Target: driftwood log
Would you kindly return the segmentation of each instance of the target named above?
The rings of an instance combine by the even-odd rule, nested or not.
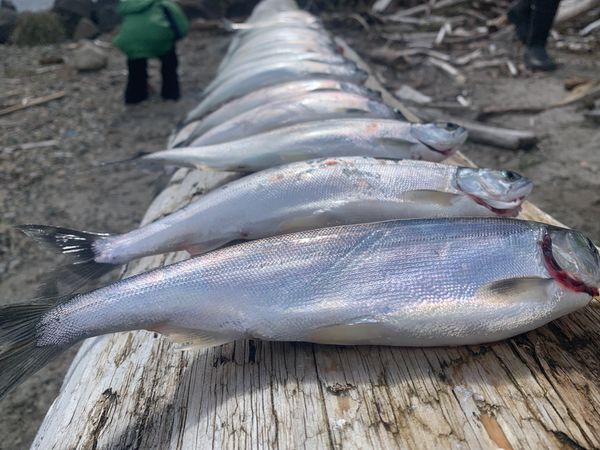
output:
[[[600,314],[596,300],[589,307],[532,332],[496,344],[453,348],[342,347],[296,343],[241,341],[202,351],[183,351],[160,336],[147,332],[129,332],[85,340],[66,377],[62,390],[46,416],[32,447],[36,449],[91,449],[328,448],[504,448],[511,449],[600,447]],[[157,197],[144,218],[145,224],[190,202],[195,197],[229,179],[232,175],[182,170],[177,171],[169,187]],[[170,255],[146,258],[128,266],[127,275],[175,261],[185,255]],[[528,203],[521,217],[554,223],[553,219]],[[383,97],[395,106],[402,106],[386,92]],[[451,162],[469,164],[460,154]]]

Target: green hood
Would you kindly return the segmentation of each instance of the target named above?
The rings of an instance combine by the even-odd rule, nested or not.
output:
[[[161,0],[121,0],[118,5],[117,11],[120,16],[123,16],[131,14],[139,13],[151,7],[155,3],[157,3]]]
[[[117,9],[123,20],[120,30],[113,43],[131,59],[159,57],[171,49],[178,38],[185,36],[188,30],[189,25],[185,15],[177,4],[169,0],[121,0]],[[171,21],[167,16],[171,16]]]

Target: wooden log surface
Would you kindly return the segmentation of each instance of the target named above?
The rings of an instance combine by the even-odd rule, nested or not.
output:
[[[600,448],[599,414],[600,410],[600,316],[596,300],[589,307],[529,333],[496,344],[451,348],[345,347],[295,343],[239,341],[206,350],[182,350],[163,337],[142,331],[103,336],[84,341],[66,377],[61,391],[47,415],[31,448],[40,449],[123,449],[290,448],[474,448]],[[153,202],[142,222],[147,223],[186,204],[196,196],[230,179],[233,175],[179,169],[169,186]],[[180,254],[145,258],[128,266],[127,276],[186,257]],[[521,217],[554,223],[558,222],[528,203]],[[462,164],[470,162],[459,154],[450,162]],[[384,98],[396,107],[398,102],[386,92]],[[371,78],[369,85],[380,88],[376,80]]]

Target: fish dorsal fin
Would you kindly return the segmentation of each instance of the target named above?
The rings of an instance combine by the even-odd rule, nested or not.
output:
[[[418,204],[436,204],[442,206],[452,206],[458,195],[446,192],[430,190],[414,190],[402,194],[402,199],[408,201]]]
[[[513,278],[494,281],[485,285],[480,288],[480,292],[485,296],[486,300],[490,302],[510,304],[510,303],[543,302],[551,298],[551,294],[550,287],[554,284],[552,279],[536,277],[524,277],[520,278]]]

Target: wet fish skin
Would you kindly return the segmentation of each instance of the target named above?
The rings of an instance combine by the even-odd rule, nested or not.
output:
[[[180,147],[151,153],[140,159],[165,164],[226,171],[251,172],[291,162],[326,157],[351,156],[366,156],[391,159],[414,159],[438,162],[450,156],[467,138],[466,130],[453,124],[449,127],[445,124],[413,124],[396,120],[385,119],[354,118],[350,119],[333,119],[316,122],[308,122],[280,128],[233,141],[199,147]]]
[[[229,183],[208,193],[184,208],[145,226],[120,235],[92,235],[88,233],[39,225],[23,225],[20,230],[71,258],[75,268],[83,268],[90,274],[95,266],[123,264],[137,258],[154,254],[185,250],[196,256],[237,240],[257,239],[284,233],[344,224],[408,218],[472,216],[516,215],[523,200],[531,192],[531,182],[522,176],[508,183],[506,173],[486,169],[471,169],[420,161],[395,161],[358,157],[345,157],[299,162],[262,171]]]
[[[239,65],[254,61],[260,65],[262,60],[279,57],[291,57],[298,54],[305,53],[316,53],[325,54],[330,56],[339,55],[338,47],[328,43],[322,43],[308,42],[300,40],[296,41],[288,42],[283,46],[272,43],[242,54],[237,54],[235,60],[229,59],[224,59],[217,72],[233,69]]]
[[[229,69],[225,69],[219,73],[217,77],[207,85],[202,94],[207,94],[221,85],[236,77],[241,73],[245,73],[254,70],[258,67],[268,67],[274,65],[283,66],[287,64],[296,65],[302,61],[313,62],[331,65],[341,64],[345,64],[349,61],[338,54],[333,53],[329,54],[318,52],[308,51],[310,52],[298,52],[270,55],[261,55],[249,61],[243,61],[236,63]]]
[[[109,328],[121,330],[135,329],[141,324],[153,330],[199,330],[230,339],[246,337],[273,340],[322,341],[310,337],[321,328],[343,324],[375,323],[383,325],[384,336],[359,341],[323,343],[399,345],[462,345],[494,341],[534,328],[565,313],[586,305],[592,297],[584,292],[570,292],[551,277],[545,265],[541,244],[551,227],[529,222],[500,219],[434,219],[359,225],[317,230],[256,241],[220,250],[190,261],[142,275],[79,299],[54,314],[68,316],[81,335],[103,333]],[[508,285],[505,292],[488,288],[491,284],[506,280],[519,280],[536,278],[542,286],[536,286],[548,296],[520,301],[502,296],[511,292]],[[98,308],[97,304],[114,298],[108,305]],[[570,302],[558,302],[565,295]],[[485,270],[481,270],[482,259],[486,262]],[[216,308],[216,298],[223,303]]]
[[[243,41],[238,42],[234,50],[227,53],[219,66],[219,73],[227,67],[233,67],[241,63],[250,61],[261,55],[277,53],[281,53],[281,50],[287,50],[290,52],[298,52],[303,48],[308,50],[325,54],[333,54],[337,53],[337,46],[331,38],[324,32],[299,29],[284,28],[273,32],[268,35],[261,33]]]
[[[370,90],[366,87],[333,79],[321,78],[310,78],[277,84],[258,89],[243,96],[224,104],[220,108],[205,116],[194,110],[189,112],[183,124],[189,124],[200,119],[195,128],[196,137],[210,129],[236,116],[256,107],[269,103],[305,93],[311,92],[336,90],[337,91],[350,92],[377,100],[381,98],[380,94]],[[181,142],[181,138],[176,140]]]
[[[339,118],[365,117],[395,119],[398,115],[393,109],[382,103],[357,94],[335,91],[328,92],[315,92],[294,96],[279,102],[272,102],[238,115],[192,140],[188,146],[209,145],[239,139],[278,128],[305,122]]]
[[[299,61],[298,63],[281,65],[273,64],[268,67],[262,67],[253,72],[241,73],[213,89],[190,113],[198,117],[211,111],[231,100],[247,94],[257,89],[287,82],[311,78],[327,78],[357,84],[361,84],[367,79],[368,75],[365,71],[356,68],[354,64],[330,65],[322,63],[306,61]]]
[[[504,339],[536,328],[587,305],[600,286],[600,262],[595,246],[577,232],[534,222],[504,219],[457,218],[396,221],[345,226],[295,233],[236,245],[120,281],[89,293],[76,295],[53,307],[17,306],[0,308],[1,368],[0,395],[69,346],[85,338],[113,332],[143,329],[155,331],[185,342],[208,346],[243,338],[349,345],[441,346],[479,344]],[[565,255],[560,266],[554,255]]]

